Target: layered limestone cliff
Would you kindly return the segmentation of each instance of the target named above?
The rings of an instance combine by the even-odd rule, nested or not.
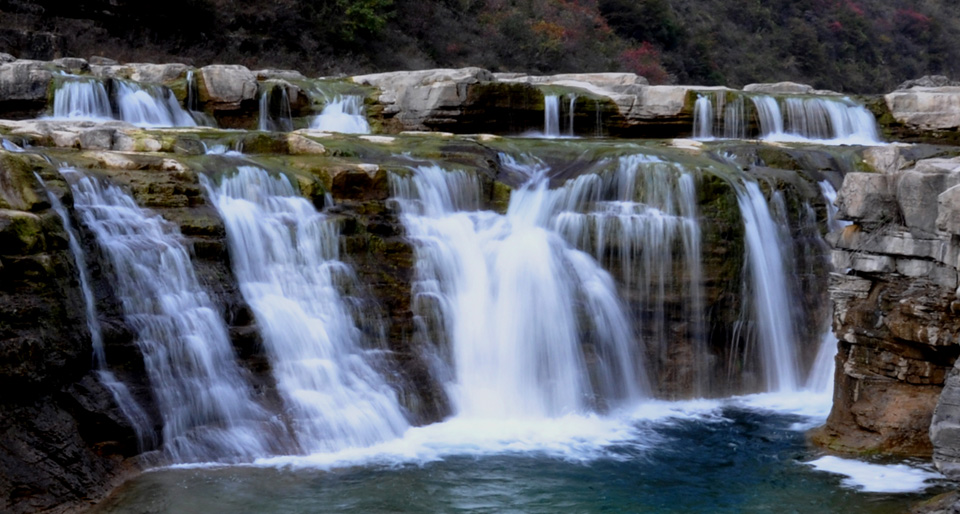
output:
[[[960,225],[956,223],[960,205],[952,199],[960,193],[960,158],[923,158],[914,147],[894,146],[874,149],[874,162],[880,164],[881,173],[848,173],[838,194],[839,217],[853,223],[831,235],[835,272],[831,275],[830,296],[835,305],[833,327],[839,341],[834,406],[826,426],[814,433],[815,440],[833,450],[847,452],[934,456],[941,467],[955,441],[950,437],[951,387],[943,389],[960,349],[957,285]],[[931,430],[935,408],[939,413]]]

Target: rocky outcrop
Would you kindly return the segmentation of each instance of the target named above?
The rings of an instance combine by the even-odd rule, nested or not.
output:
[[[814,434],[814,440],[830,449],[843,452],[919,455],[941,454],[938,439],[949,439],[949,429],[935,421],[930,429],[935,407],[945,420],[960,413],[950,411],[951,396],[943,386],[960,350],[960,323],[957,292],[960,249],[960,231],[953,221],[960,213],[952,192],[960,182],[960,158],[921,159],[905,170],[894,165],[883,173],[848,173],[838,196],[839,217],[853,222],[842,231],[830,235],[836,272],[831,275],[830,294],[835,306],[833,328],[839,340],[834,406],[826,425]],[[911,157],[899,155],[882,160],[906,167]],[[895,147],[886,152],[897,154],[908,150]]]
[[[0,397],[0,511],[13,513],[42,511],[101,497],[131,470],[125,459],[137,453],[131,429],[92,369],[90,338],[83,316],[83,300],[77,284],[75,265],[67,246],[67,237],[34,173],[41,174],[58,196],[66,192],[57,172],[40,157],[0,152],[0,387],[4,392]]]
[[[895,91],[885,96],[885,101],[893,117],[897,122],[912,128],[927,130],[954,130],[960,127],[960,87],[949,86],[947,87],[914,87],[908,90]]]
[[[19,60],[0,64],[0,111],[5,112],[9,116],[29,116],[43,109],[46,105],[50,87],[53,80],[53,75],[46,63],[39,61]]]

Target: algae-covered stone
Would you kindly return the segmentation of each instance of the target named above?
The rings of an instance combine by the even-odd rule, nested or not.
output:
[[[8,255],[26,255],[42,250],[43,242],[42,226],[40,217],[31,213],[4,209],[0,209],[0,253]]]

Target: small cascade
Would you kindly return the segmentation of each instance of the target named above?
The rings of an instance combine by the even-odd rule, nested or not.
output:
[[[823,335],[815,360],[807,380],[805,388],[811,392],[828,395],[832,393],[834,384],[835,362],[838,342],[836,337],[832,332],[831,320],[828,316],[825,326],[822,331]],[[830,232],[841,230],[851,223],[837,218],[839,209],[836,204],[837,192],[833,185],[827,180],[823,180],[818,183],[826,205],[827,219],[827,227]]]
[[[543,136],[550,138],[561,137],[560,126],[560,104],[558,95],[544,95],[544,125]]]
[[[838,192],[828,180],[823,180],[818,183],[820,189],[826,205],[827,217],[827,227],[829,231],[833,231],[840,230],[851,224],[851,222],[839,219],[838,216],[839,208],[836,203]]]
[[[243,378],[231,345],[225,325],[209,297],[197,280],[188,252],[176,227],[159,216],[139,208],[133,199],[117,187],[77,173],[64,172],[74,194],[76,209],[83,223],[94,235],[113,272],[112,280],[128,325],[133,330],[163,422],[162,437],[164,454],[173,463],[251,460],[280,450],[281,427],[251,398],[251,387]]]
[[[577,95],[571,93],[568,97],[568,120],[567,137],[574,137],[575,135],[574,129],[575,115],[575,109],[576,105]]]
[[[722,129],[716,131],[729,139],[742,139],[747,138],[751,117],[755,117],[759,130],[758,137],[765,140],[791,142],[814,142],[824,144],[847,144],[870,145],[881,144],[875,118],[865,107],[843,97],[807,97],[793,96],[780,99],[767,95],[741,95],[724,105],[721,94],[716,97],[716,108],[709,96],[699,95],[694,107],[693,138],[706,139],[712,137],[712,119],[714,111],[723,113]],[[745,98],[749,99],[752,110],[747,109]]]
[[[103,82],[95,79],[87,79],[71,76],[64,76],[54,94],[54,110],[53,119],[104,120],[113,119],[113,115],[109,96]]]
[[[264,90],[261,92],[259,102],[259,117],[258,130],[265,131],[289,131],[293,130],[292,110],[286,87],[273,83],[268,82],[264,86]]]
[[[743,96],[739,96],[735,99],[724,106],[723,127],[723,137],[729,139],[746,139],[747,135],[747,118],[745,102]]]
[[[713,139],[713,123],[714,119],[713,106],[713,102],[709,96],[699,94],[694,106],[694,119],[693,138],[702,140]]]
[[[795,392],[799,386],[799,367],[797,353],[797,339],[792,312],[791,291],[782,251],[788,245],[772,215],[766,199],[757,183],[748,181],[736,187],[738,202],[744,222],[746,250],[747,254],[744,273],[748,280],[745,289],[750,292],[748,299],[751,307],[755,329],[754,334],[763,364],[766,390],[776,392]]]
[[[363,334],[354,321],[357,316],[371,314],[354,312],[349,301],[339,292],[342,285],[355,282],[351,269],[338,259],[339,231],[336,222],[317,212],[311,203],[299,195],[285,176],[273,177],[264,169],[241,165],[235,175],[223,178],[218,186],[204,179],[209,194],[225,222],[232,263],[244,298],[253,310],[287,414],[301,449],[307,453],[330,452],[355,447],[364,447],[397,437],[407,429],[408,425],[395,393],[371,363],[380,354],[379,349],[365,349]]]
[[[150,418],[132,395],[126,385],[121,381],[108,369],[102,334],[102,328],[97,316],[96,303],[90,283],[91,282],[85,254],[68,212],[58,197],[48,188],[42,178],[35,173],[37,179],[43,187],[54,211],[60,216],[64,230],[68,236],[68,245],[77,267],[80,285],[84,301],[87,326],[90,333],[94,360],[99,380],[110,392],[115,402],[130,424],[136,434],[139,452],[143,452],[155,448],[158,444]],[[77,173],[71,169],[62,169],[60,173]]]
[[[766,138],[778,136],[784,134],[784,119],[777,99],[771,96],[761,95],[749,97],[754,106],[760,131],[760,138]]]
[[[120,119],[141,127],[189,127],[196,126],[194,119],[182,108],[171,90],[165,87],[150,85],[144,85],[134,82],[116,80],[114,84],[116,101]]]
[[[339,95],[329,100],[320,115],[313,120],[311,128],[332,132],[363,134],[368,134],[371,130],[370,126],[365,117],[363,97],[359,95]]]
[[[423,336],[438,346],[450,369],[447,393],[459,416],[492,419],[546,418],[588,411],[601,404],[614,405],[638,400],[648,395],[642,359],[633,341],[630,324],[617,296],[612,278],[587,254],[574,248],[549,226],[567,192],[548,189],[544,170],[535,166],[523,166],[530,180],[513,192],[506,215],[478,210],[481,189],[475,176],[463,171],[447,171],[437,167],[417,167],[412,178],[391,177],[394,193],[401,210],[403,223],[416,248],[414,304]],[[585,355],[586,342],[592,350]]]
[[[199,110],[199,87],[194,70],[190,69],[186,75],[186,86],[187,92],[186,105],[186,109],[191,112],[195,112]]]

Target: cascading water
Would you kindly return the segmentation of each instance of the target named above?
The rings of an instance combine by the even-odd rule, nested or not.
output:
[[[370,126],[365,117],[364,110],[363,97],[359,95],[339,95],[329,100],[319,116],[315,118],[311,124],[311,128],[332,132],[364,134],[370,133]]]
[[[186,87],[187,91],[186,106],[186,110],[193,112],[198,111],[199,107],[199,87],[194,70],[190,69],[186,75]]]
[[[205,181],[209,194],[225,222],[232,262],[244,298],[253,310],[287,414],[301,449],[306,453],[331,452],[348,448],[369,446],[399,436],[409,426],[396,395],[370,361],[376,358],[377,349],[364,349],[362,333],[346,300],[339,291],[339,284],[354,280],[348,266],[338,260],[338,228],[335,221],[318,212],[309,201],[299,196],[285,176],[274,177],[261,168],[240,165],[235,175],[223,178],[218,186]]]
[[[823,330],[822,340],[806,383],[806,389],[818,393],[828,395],[832,394],[834,384],[835,362],[835,357],[837,353],[837,340],[830,325],[831,319],[827,318],[827,325]],[[837,192],[833,185],[827,180],[822,180],[818,184],[826,205],[827,219],[827,227],[829,231],[841,230],[851,223],[838,219],[838,207],[836,206]]]
[[[48,188],[42,178],[35,173],[37,179],[43,187],[54,211],[60,216],[63,228],[68,236],[68,245],[77,267],[81,291],[84,299],[85,313],[93,351],[94,362],[100,382],[109,390],[115,402],[131,425],[137,437],[138,447],[141,452],[153,449],[157,444],[155,435],[150,418],[131,394],[127,386],[108,369],[102,334],[102,328],[97,316],[96,303],[90,283],[90,277],[85,254],[68,212],[58,197]],[[73,169],[63,168],[60,173],[76,173]]]
[[[164,451],[171,462],[194,462],[250,460],[281,450],[279,440],[282,428],[252,399],[250,386],[242,377],[223,321],[195,275],[188,253],[175,226],[158,216],[138,207],[132,198],[117,187],[74,172],[63,174],[71,183],[76,209],[84,225],[91,230],[113,270],[113,283],[128,325],[133,329],[163,422],[162,437]]]
[[[784,133],[784,119],[778,102],[776,98],[764,95],[758,95],[749,97],[753,104],[757,117],[761,138],[766,138],[780,136]]]
[[[756,327],[755,335],[763,364],[766,391],[789,392],[796,391],[800,384],[795,327],[792,315],[793,304],[790,300],[791,288],[787,281],[787,275],[781,250],[786,244],[772,216],[765,197],[756,182],[747,181],[741,185],[735,185],[738,202],[743,219],[746,245],[746,274],[749,280],[750,302]]]
[[[544,125],[543,134],[545,137],[554,138],[561,136],[560,129],[560,107],[558,95],[544,95]]]
[[[114,81],[115,95],[120,119],[141,127],[189,127],[196,126],[194,119],[181,107],[173,93],[167,88],[156,86],[147,86],[127,81]]]
[[[747,124],[746,121],[746,108],[744,99],[741,95],[731,102],[727,103],[724,109],[723,137],[730,139],[746,139]]]
[[[268,82],[264,86],[264,90],[261,92],[259,102],[259,118],[258,129],[262,131],[289,131],[293,130],[292,110],[286,87],[282,85]]]
[[[676,295],[676,290],[684,291],[689,299],[688,310],[687,340],[691,342],[690,359],[693,363],[687,378],[691,392],[703,395],[708,385],[704,340],[705,330],[702,323],[703,296],[700,229],[697,217],[695,176],[680,165],[638,154],[620,158],[614,171],[601,174],[587,174],[567,183],[562,190],[567,194],[560,213],[551,224],[574,245],[591,254],[608,269],[618,269],[621,296],[632,298],[634,319],[645,319],[645,326],[640,327],[645,345],[661,360],[666,360],[668,334],[667,297]],[[677,240],[682,241],[684,257],[681,265],[674,259]],[[671,277],[688,276],[688,285]]]
[[[549,190],[543,170],[527,167],[530,181],[513,193],[506,215],[479,210],[479,184],[476,177],[461,171],[446,171],[438,167],[419,167],[411,178],[392,177],[393,187],[409,237],[415,242],[417,259],[414,298],[422,326],[436,327],[435,342],[450,346],[439,353],[448,355],[453,370],[446,390],[458,414],[462,417],[504,419],[552,417],[591,410],[598,401],[612,405],[638,400],[647,394],[643,369],[625,313],[619,303],[612,279],[590,256],[574,248],[548,226],[566,192]],[[586,335],[595,349],[588,357],[583,350]]]
[[[769,95],[742,95],[723,106],[718,94],[716,110],[723,113],[723,138],[740,139],[746,138],[751,114],[746,107],[744,97],[752,104],[759,130],[759,139],[789,142],[815,142],[823,144],[843,144],[872,145],[881,144],[874,116],[864,107],[844,97],[786,97],[781,100]],[[714,110],[713,102],[708,95],[700,95],[694,107],[693,137],[704,140],[712,137],[712,121],[707,121],[707,112],[711,117]]]
[[[713,102],[709,96],[699,94],[694,106],[694,119],[693,138],[698,139],[705,140],[713,138],[713,122],[714,118],[713,107]]]
[[[568,120],[567,137],[574,137],[575,135],[574,129],[575,115],[575,109],[576,105],[577,95],[571,93],[568,97]]]
[[[112,119],[113,115],[109,97],[103,82],[93,79],[84,79],[65,75],[54,94],[54,106],[53,119],[60,119],[101,120]]]

